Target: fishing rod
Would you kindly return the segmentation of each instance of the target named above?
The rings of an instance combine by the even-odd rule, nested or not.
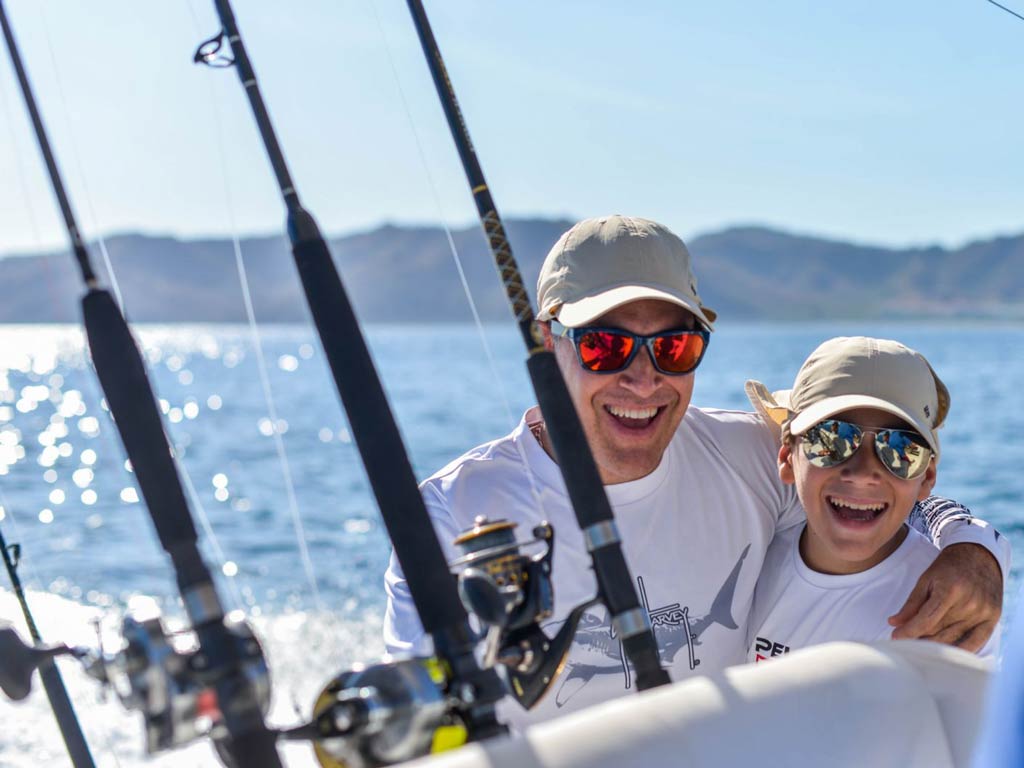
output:
[[[115,666],[100,657],[90,670],[106,682],[119,666],[129,686],[121,700],[143,710],[146,724],[147,747],[150,751],[176,746],[208,731],[223,759],[233,765],[278,768],[282,765],[275,746],[276,735],[267,729],[263,719],[270,702],[268,673],[260,646],[245,622],[226,617],[210,571],[199,552],[196,531],[143,361],[124,317],[108,290],[100,288],[74,215],[5,10],[0,0],[0,21],[11,58],[86,291],[81,302],[87,338],[97,376],[140,487],[161,544],[173,563],[178,586],[199,649],[190,653],[176,652],[158,616],[127,616],[124,623],[125,646]]]
[[[1020,20],[1024,21],[1024,15],[1021,14],[999,3],[994,0],[987,0],[988,2],[1004,11]]]
[[[94,768],[95,764],[76,713],[71,702],[59,670],[51,659],[40,660],[39,669],[44,689],[74,768]],[[33,642],[37,644],[42,644],[42,639],[28,604],[17,569],[20,563],[21,550],[18,544],[8,545],[0,529],[0,554]]]
[[[542,335],[499,215],[484,176],[437,43],[420,0],[407,0],[430,71],[474,198],[478,214],[528,354],[527,368],[576,517],[590,551],[598,586],[598,597],[607,606],[616,633],[637,674],[637,688],[642,690],[671,682],[668,674],[661,666],[658,648],[648,614],[643,610],[621,547],[621,543],[611,507],[581,424],[553,352],[545,350]]]
[[[422,661],[377,664],[356,675],[344,672],[329,685],[314,711],[362,700],[357,687],[376,689],[378,715],[387,709],[391,736],[375,738],[353,728],[353,739],[337,741],[343,748],[336,757],[351,760],[354,751],[368,761],[393,762],[423,754],[445,727],[444,744],[506,733],[496,717],[493,704],[505,694],[496,671],[482,668],[474,656],[476,640],[426,509],[396,423],[351,304],[326,243],[313,216],[302,206],[228,0],[213,0],[223,29],[198,47],[193,61],[216,67],[235,67],[246,93],[287,211],[287,231],[306,300],[395,553],[406,575],[412,598],[426,633],[431,637],[441,667]],[[377,753],[401,726],[392,714],[403,710],[384,693],[399,690],[399,700],[415,702],[440,685],[446,707],[408,726],[413,732],[406,749]],[[221,52],[226,40],[231,54]],[[444,677],[435,678],[439,668]]]

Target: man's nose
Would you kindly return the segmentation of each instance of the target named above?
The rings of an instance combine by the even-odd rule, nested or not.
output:
[[[623,386],[639,394],[646,394],[656,389],[659,384],[662,375],[654,366],[649,348],[645,344],[637,353],[627,369],[620,374],[620,380]]]

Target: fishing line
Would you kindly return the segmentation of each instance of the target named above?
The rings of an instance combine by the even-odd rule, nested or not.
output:
[[[0,78],[0,99],[5,117],[11,144],[14,151],[17,173],[21,190],[21,196],[26,208],[32,239],[38,249],[42,250],[42,239],[35,210],[29,190],[28,175],[23,162],[24,155],[14,127],[12,117],[13,113],[9,103],[6,87]],[[45,282],[52,306],[56,309],[62,305],[54,284],[54,277],[50,269],[49,260],[43,257],[42,262]]]
[[[24,541],[21,528],[1,486],[0,488],[0,524],[9,519],[16,541]],[[90,728],[89,740],[93,740],[97,738],[96,734],[98,729],[105,754],[113,759],[115,765],[119,768],[121,764],[110,733],[107,729]],[[24,571],[28,572],[28,582],[35,582],[36,591],[46,594],[51,594],[48,589],[42,588],[37,572],[34,566],[36,558],[24,559],[23,553],[16,566],[19,576]],[[27,617],[23,617],[27,627],[28,623]],[[26,579],[22,579],[23,584]]]
[[[279,418],[262,344],[262,338],[258,327],[234,212],[233,199],[228,181],[228,171],[223,133],[223,123],[220,113],[220,103],[211,80],[209,84],[209,97],[212,105],[217,147],[223,183],[224,202],[233,249],[234,256],[253,347],[256,354],[260,382],[272,428],[272,436],[280,465],[287,496],[289,513],[297,542],[303,569],[317,609],[325,618],[328,612],[319,589],[302,517],[300,512],[290,464],[281,431],[278,427]],[[200,24],[191,0],[187,4],[198,37],[202,37]]]
[[[182,452],[180,443],[174,440],[163,419],[163,409],[160,407],[161,419],[164,433],[173,451],[173,460],[179,472],[183,487],[193,508],[212,552],[219,571],[225,577],[230,597],[235,607],[243,607],[245,602],[235,581],[237,574],[232,573],[225,567],[228,559],[215,533],[204,505],[195,487],[190,474],[179,456]],[[83,337],[83,358],[86,365],[92,369],[94,376],[85,376],[83,388],[90,387],[94,403],[106,404],[106,400],[96,374],[95,366],[90,363],[88,354],[84,347],[87,343]],[[100,430],[107,447],[115,456],[124,453],[109,430]],[[136,542],[148,547],[141,531],[133,527],[130,533]],[[106,421],[108,425],[116,427],[109,407],[101,407],[107,414]],[[138,485],[137,480],[132,480],[133,485]],[[125,469],[131,465],[128,459]],[[134,466],[129,473],[134,474]],[[113,282],[113,273],[109,274]]]
[[[433,175],[430,169],[414,119],[410,109],[386,33],[380,20],[375,0],[367,0],[373,13],[374,19],[381,37],[393,77],[432,197],[449,245],[449,249],[483,349],[492,378],[496,384],[509,428],[515,430],[520,420],[514,415],[503,378],[499,375],[494,357],[464,270],[462,261],[454,241]],[[535,474],[530,470],[524,442],[520,440],[513,440],[535,506],[542,518],[546,518],[545,507]]]
[[[289,512],[299,547],[301,561],[318,610],[323,614],[328,613],[318,587],[314,567],[308,547],[308,543],[299,509],[291,470],[284,444],[282,433],[278,426],[279,420],[262,346],[261,336],[257,326],[248,280],[236,231],[232,230],[232,237],[236,266],[239,276],[247,316],[253,338],[252,342],[257,358],[260,379],[272,428],[272,435],[281,467],[287,495]]]
[[[199,45],[194,61],[214,67],[232,65],[245,93],[287,213],[287,230],[304,294],[381,514],[399,560],[414,578],[408,582],[413,603],[441,661],[448,705],[458,712],[464,727],[459,738],[484,738],[507,731],[498,721],[493,706],[503,696],[503,686],[495,670],[482,668],[474,654],[476,644],[471,627],[415,479],[409,457],[351,303],[328,246],[312,214],[302,206],[229,1],[214,0],[222,29]]]
[[[0,21],[50,180],[64,217],[69,240],[81,269],[85,292],[81,301],[83,319],[95,370],[136,475],[161,546],[172,563],[182,603],[197,641],[197,666],[217,702],[215,720],[225,729],[215,744],[231,764],[281,768],[275,737],[264,721],[267,670],[262,653],[248,626],[226,615],[211,572],[199,551],[197,531],[143,358],[120,309],[109,291],[99,288],[80,234],[19,50],[0,3]],[[162,701],[143,695],[133,699],[143,711],[150,724],[178,726],[181,714],[166,696]],[[192,733],[156,733],[147,728],[147,745],[151,750],[183,736],[187,740]],[[145,642],[146,668],[163,668],[166,654],[148,653],[156,647]],[[161,628],[162,644],[168,643]]]
[[[18,178],[24,204],[28,217],[33,241],[38,249],[43,246],[36,214],[29,189],[27,171],[23,163],[24,153],[14,128],[13,113],[9,103],[7,91],[2,78],[0,78],[0,103],[3,109],[10,139],[14,152]],[[12,509],[0,485],[0,506],[6,511],[14,529],[15,536],[20,540],[25,539]],[[39,592],[49,593],[35,567],[34,557],[25,568],[28,572],[29,580]],[[54,289],[48,263],[43,259],[47,287],[51,294],[51,301],[57,306]]]
[[[160,419],[164,434],[172,449],[172,459],[178,471],[184,489],[209,546],[218,570],[226,580],[230,598],[235,607],[241,608],[246,604],[236,582],[237,574],[225,566],[229,561],[216,533],[203,502],[196,489],[190,474],[182,458],[182,444],[174,438],[173,431],[168,429],[163,407],[159,408]],[[95,402],[106,403],[98,378],[86,376],[88,382],[84,386],[91,387]],[[117,454],[121,452],[110,432],[102,429],[108,448]],[[132,534],[135,541],[140,543],[145,541],[141,530],[133,527]],[[107,413],[107,424],[116,427],[111,411],[108,407],[100,409]],[[115,285],[115,274],[108,264],[110,283]],[[83,355],[89,364],[89,356],[83,348]],[[95,364],[90,364],[95,375]],[[134,465],[130,471],[134,474]],[[137,479],[132,482],[137,485]]]
[[[42,248],[42,240],[37,218],[29,188],[20,144],[13,126],[12,113],[5,86],[0,81],[0,95],[12,146],[15,150],[17,171],[24,204],[27,211],[33,240],[38,248]],[[28,579],[20,579],[41,594],[52,594],[50,589],[46,587],[37,567],[37,560],[42,563],[42,558],[31,557],[26,559],[21,557],[15,566],[19,576],[24,572]],[[8,520],[17,542],[25,541],[25,535],[13,507],[0,485],[0,521]],[[119,767],[121,763],[112,738],[112,733],[106,729],[99,729],[99,738],[104,754],[112,759],[114,764]],[[59,306],[48,261],[44,255],[43,264],[47,286],[54,306]],[[37,634],[29,624],[29,616],[22,616],[34,640],[37,640]],[[96,739],[96,729],[92,728],[90,734],[90,739]]]
[[[1019,13],[1007,7],[1002,5],[994,0],[986,0],[991,4],[1001,9],[1015,17],[1023,21],[1024,21],[1024,16]]]
[[[60,670],[52,658],[38,667],[39,676],[70,758],[75,768],[96,768],[89,744],[84,734],[81,723],[73,706]],[[0,528],[0,555],[32,644],[36,646],[42,644],[42,639],[18,570],[21,558],[20,545],[8,544]]]
[[[27,173],[23,161],[23,154],[13,126],[12,113],[6,89],[0,78],[0,98],[5,116],[12,147],[15,151],[18,176],[24,203],[28,216],[33,240],[38,249],[42,247],[42,242],[36,214],[27,182]],[[26,560],[22,559],[18,565],[19,576],[23,572],[28,578],[21,580],[41,594],[53,594],[41,575],[37,566],[44,558],[31,557]],[[6,518],[10,522],[16,541],[24,541],[26,537],[11,504],[0,485],[0,509],[5,514],[0,514],[0,523]],[[47,286],[54,306],[58,304],[56,300],[52,277],[47,261],[43,260]],[[105,749],[114,759],[115,763],[120,764],[115,750],[108,733],[104,732],[103,740]]]
[[[48,50],[66,131],[76,169],[86,202],[86,206],[92,228],[96,233],[96,238],[118,308],[124,313],[124,304],[118,283],[114,274],[105,239],[99,229],[98,222],[83,165],[71,123],[70,115],[54,50],[49,32],[49,27],[45,12],[45,3],[37,4],[42,24],[43,36]]]
[[[5,86],[0,81],[0,100],[5,114],[12,145],[15,149],[17,170],[24,203],[28,215],[33,238],[36,247],[42,250],[43,246],[41,235],[37,222],[37,217],[27,181],[27,172],[22,161],[24,156],[13,125],[12,114]],[[32,558],[26,568],[30,580],[38,591],[49,594],[50,590],[46,587],[35,566],[36,559]],[[51,272],[47,259],[43,255],[42,260],[47,287],[54,307],[59,306]],[[24,539],[11,507],[0,490],[0,505],[7,509],[16,535],[19,539]],[[86,376],[87,383],[82,386],[93,386],[93,402],[102,402],[102,394],[95,391],[96,381]],[[108,447],[117,452],[107,433],[103,433]],[[113,749],[108,740],[108,751]],[[87,357],[83,352],[83,359]]]
[[[504,383],[497,370],[496,363],[465,273],[463,264],[453,237],[422,143],[411,112],[386,33],[382,25],[375,0],[366,0],[372,11],[376,26],[379,32],[396,87],[429,189],[442,226],[445,233],[452,258],[492,375],[497,386],[510,428],[519,423],[513,413]]]
[[[119,309],[124,315],[126,307],[120,285],[99,226],[74,133],[71,129],[70,112],[63,87],[60,72],[48,28],[48,22],[42,4],[39,9],[59,100],[60,111],[63,117],[73,156],[92,224],[107,273],[107,277]],[[208,514],[185,464],[179,457],[184,453],[182,444],[174,436],[173,430],[169,429],[161,407],[160,412],[164,432],[173,449],[174,459],[195,514],[207,539],[219,572],[227,581],[229,594],[236,607],[241,608],[246,604],[236,583],[237,573],[226,567],[228,559],[215,532]],[[134,532],[137,540],[141,533],[137,528]],[[102,393],[96,393],[99,401],[103,399]],[[93,380],[94,387],[98,384]]]
[[[421,46],[464,170],[495,263],[500,271],[508,300],[520,330],[528,355],[527,366],[544,418],[544,424],[554,450],[579,527],[588,541],[600,598],[607,607],[626,656],[633,662],[639,690],[670,683],[670,678],[661,665],[659,650],[649,616],[641,605],[622,547],[613,513],[583,427],[553,351],[546,349],[541,324],[537,321],[504,228],[485,179],[421,0],[407,0]]]
[[[234,606],[240,608],[246,605],[236,581],[237,575],[226,568],[228,559],[213,528],[205,507],[195,487],[190,474],[179,456],[182,452],[180,443],[174,440],[163,419],[163,408],[159,408],[165,435],[173,451],[173,460],[179,472],[183,487],[195,512],[219,571],[226,580],[229,594]],[[84,376],[85,381],[83,388],[87,387],[91,389],[94,402],[104,404],[106,400],[96,376]],[[109,430],[100,430],[108,450],[117,455],[123,453]],[[141,531],[132,527],[131,534],[136,542],[141,544],[145,541]],[[109,407],[100,408],[107,413],[107,424],[116,427]],[[94,366],[90,364],[87,352],[83,347],[82,353],[85,363],[96,373]],[[138,485],[137,480],[132,480],[133,485]],[[131,465],[128,459],[125,469]],[[129,472],[134,475],[134,466]],[[110,276],[113,283],[113,272]],[[87,343],[83,340],[83,346]]]
[[[183,461],[177,458],[178,450],[175,443],[175,462],[181,472],[183,484],[190,501],[196,511],[200,526],[208,540],[220,573],[226,580],[231,597],[236,607],[243,608],[246,604],[236,581],[239,571],[227,568],[229,561],[220,543],[189,473],[185,470]],[[251,586],[246,581],[246,586],[251,593]]]
[[[24,166],[23,159],[24,155],[11,118],[13,113],[9,103],[6,87],[2,77],[0,80],[0,102],[2,106],[8,131],[9,139],[14,150],[14,157],[22,198],[25,202],[28,215],[29,224],[33,240],[37,245],[41,244],[41,239],[34,208],[31,202],[27,180],[27,173]]]

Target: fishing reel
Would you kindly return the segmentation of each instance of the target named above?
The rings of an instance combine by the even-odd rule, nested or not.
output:
[[[212,669],[208,659],[198,649],[193,632],[168,632],[157,608],[148,606],[132,610],[124,617],[121,628],[122,647],[110,657],[100,652],[86,659],[86,670],[91,676],[112,688],[125,708],[142,712],[144,718],[146,750],[149,754],[183,745],[203,736],[211,737],[223,757],[225,751],[219,747],[228,736],[217,691],[224,670]],[[260,711],[266,716],[270,701],[269,671],[260,644],[239,614],[223,618],[226,641],[236,646],[230,655],[239,660],[235,673],[242,677],[247,685],[231,687],[251,692]]]
[[[121,625],[122,647],[109,657],[101,649],[95,651],[65,646],[31,646],[24,643],[12,627],[0,625],[0,689],[12,700],[22,700],[30,693],[32,672],[58,655],[71,655],[79,659],[90,676],[113,689],[125,708],[141,711],[144,717],[147,752],[151,754],[183,745],[203,736],[210,736],[223,760],[230,765],[230,758],[223,746],[228,735],[216,690],[222,681],[223,670],[213,669],[204,655],[198,651],[191,633],[167,632],[158,611],[148,608],[127,613]],[[241,667],[237,670],[245,684],[232,681],[232,693],[250,690],[264,716],[269,708],[270,695],[269,672],[259,643],[246,623],[239,617],[223,618],[228,642],[235,644]]]
[[[475,519],[473,527],[461,532],[454,542],[462,554],[448,565],[457,572],[459,593],[465,608],[477,617],[485,629],[484,666],[500,665],[504,670],[509,691],[524,708],[530,709],[540,700],[562,668],[584,610],[596,601],[589,601],[575,608],[554,638],[549,638],[540,627],[540,622],[551,617],[553,610],[552,560],[554,549],[554,528],[545,521],[532,529],[533,538],[523,542],[516,541],[516,523],[504,520],[491,521],[481,515]],[[524,548],[542,546],[544,550],[532,556],[523,553]]]
[[[467,728],[456,713],[467,703],[447,692],[448,678],[437,658],[409,658],[382,662],[368,666],[358,665],[332,679],[318,697],[314,706],[313,720],[308,724],[280,733],[283,739],[312,740],[317,760],[325,768],[370,768],[402,762],[463,745],[468,739]]]

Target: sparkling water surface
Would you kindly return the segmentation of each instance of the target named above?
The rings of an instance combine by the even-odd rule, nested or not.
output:
[[[343,667],[381,654],[380,625],[384,602],[381,579],[389,553],[389,544],[314,332],[307,326],[260,327],[277,420],[270,417],[250,328],[231,326],[142,326],[135,329],[150,366],[151,375],[197,516],[205,553],[218,570],[227,601],[250,612],[268,651],[275,687],[273,722],[288,725],[307,713],[319,687]],[[83,348],[82,330],[74,326],[0,327],[0,524],[8,541],[22,544],[22,576],[46,640],[96,645],[95,619],[112,648],[120,612],[133,595],[153,595],[170,615],[180,615],[170,565],[159,546]],[[953,397],[936,492],[959,499],[1010,537],[1017,556],[1006,594],[1015,596],[1024,558],[1024,479],[1019,469],[1024,459],[1024,419],[1018,396],[1024,372],[1024,327],[985,325],[873,325],[861,324],[721,325],[697,376],[695,404],[748,409],[742,382],[756,377],[773,389],[789,387],[800,363],[819,342],[833,335],[863,334],[897,338],[927,355]],[[375,326],[366,331],[418,477],[424,477],[470,447],[505,433],[533,401],[518,335],[511,323],[484,328],[494,367],[472,326]],[[203,743],[152,759],[143,755],[140,723],[71,664],[61,664],[99,765],[219,765],[209,746]],[[25,703],[0,702],[0,766],[66,765],[67,759],[40,689]],[[291,476],[317,590],[307,576],[293,520],[285,468]],[[0,574],[0,616],[25,631],[4,574]],[[291,744],[285,751],[290,765],[313,765],[309,747]],[[278,435],[285,450],[286,466],[276,450]]]

